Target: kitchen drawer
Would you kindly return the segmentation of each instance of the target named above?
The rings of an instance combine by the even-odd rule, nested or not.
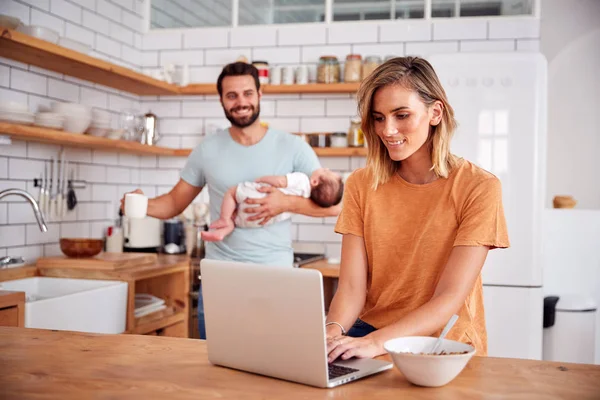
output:
[[[19,327],[19,312],[18,307],[14,306],[15,307],[9,307],[0,309],[0,326],[6,326]]]

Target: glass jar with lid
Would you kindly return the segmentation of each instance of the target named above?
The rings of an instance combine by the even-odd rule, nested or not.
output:
[[[339,82],[340,78],[340,66],[337,57],[333,56],[322,56],[319,60],[319,64],[317,68],[317,83],[335,83]]]
[[[365,143],[364,140],[364,136],[363,132],[361,128],[361,119],[357,117],[351,118],[351,124],[348,133],[347,137],[348,141],[348,147],[364,147]]]
[[[362,67],[362,59],[361,55],[357,54],[347,54],[344,69],[344,82],[360,82],[362,75],[361,76]]]
[[[381,58],[378,56],[369,56],[365,57],[364,62],[362,68],[362,79],[364,79],[368,76],[380,65],[381,65]]]
[[[269,66],[268,62],[264,61],[254,61],[253,60],[252,65],[257,68],[259,77],[259,81],[261,85],[270,83],[269,82]]]
[[[330,141],[331,147],[338,148],[343,148],[348,147],[348,143],[347,136],[346,132],[332,132]]]

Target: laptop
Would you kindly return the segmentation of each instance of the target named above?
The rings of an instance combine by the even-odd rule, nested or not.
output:
[[[393,364],[382,360],[364,359],[340,360],[328,365],[327,356],[322,275],[318,270],[302,269],[203,259],[201,263],[201,275],[209,362],[213,364],[322,388],[330,388],[392,368]]]

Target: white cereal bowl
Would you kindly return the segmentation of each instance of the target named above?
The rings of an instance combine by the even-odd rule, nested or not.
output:
[[[90,107],[80,104],[74,103],[52,102],[51,107],[52,111],[64,115],[65,117],[72,116],[84,117],[87,118],[92,119],[92,112]]]
[[[77,117],[65,117],[65,121],[63,126],[65,131],[73,133],[81,134],[85,132],[88,128],[90,126],[91,118]]]
[[[444,339],[440,348],[446,353],[462,353],[460,354],[448,354],[442,355],[420,354],[429,352],[437,339],[433,337],[419,337],[415,336],[392,339],[384,343],[385,350],[390,354],[395,365],[408,381],[416,385],[430,387],[439,387],[447,384],[459,375],[472,357],[476,352],[474,347],[461,342]]]

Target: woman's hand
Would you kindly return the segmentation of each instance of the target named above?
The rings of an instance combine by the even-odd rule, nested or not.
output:
[[[332,337],[327,339],[328,357],[328,362],[331,363],[341,356],[341,360],[346,360],[352,357],[363,358],[372,358],[386,353],[382,345],[378,344],[370,335],[366,336],[361,338],[356,338],[345,336],[340,336]]]

